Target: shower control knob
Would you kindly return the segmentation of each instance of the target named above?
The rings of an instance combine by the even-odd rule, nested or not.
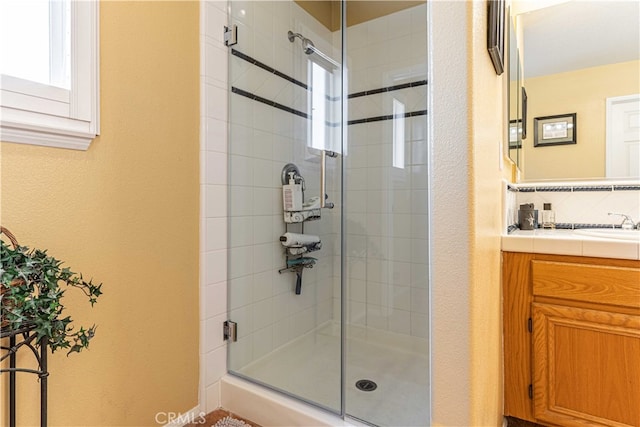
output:
[[[327,202],[328,198],[328,195],[325,193],[324,197],[325,201],[323,208],[333,209],[334,207],[334,203],[330,202]]]

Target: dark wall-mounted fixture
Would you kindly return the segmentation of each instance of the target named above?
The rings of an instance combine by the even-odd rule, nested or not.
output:
[[[526,91],[524,87],[521,88],[522,104],[522,123],[521,138],[522,140],[526,139],[527,135],[527,99],[528,99]]]
[[[505,5],[504,0],[487,0],[488,16],[487,41],[487,48],[497,75],[501,75],[504,70],[504,46],[505,10]]]

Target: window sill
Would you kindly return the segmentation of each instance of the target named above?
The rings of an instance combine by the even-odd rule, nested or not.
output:
[[[92,141],[98,135],[97,124],[88,121],[52,116],[2,107],[0,114],[0,141],[59,148],[80,150],[84,151],[88,149]]]

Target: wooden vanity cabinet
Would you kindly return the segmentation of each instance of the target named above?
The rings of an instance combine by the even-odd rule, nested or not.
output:
[[[640,426],[640,261],[503,252],[503,295],[505,415],[549,426]]]

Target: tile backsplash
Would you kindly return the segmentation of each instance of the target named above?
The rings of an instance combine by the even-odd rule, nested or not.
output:
[[[622,223],[621,217],[608,215],[609,212],[622,213],[630,216],[636,222],[640,221],[640,182],[634,181],[590,181],[588,182],[538,183],[510,184],[505,186],[505,229],[510,232],[517,223],[517,214],[519,205],[532,202],[537,210],[542,211],[544,203],[550,203],[555,215],[558,228],[613,227]]]

